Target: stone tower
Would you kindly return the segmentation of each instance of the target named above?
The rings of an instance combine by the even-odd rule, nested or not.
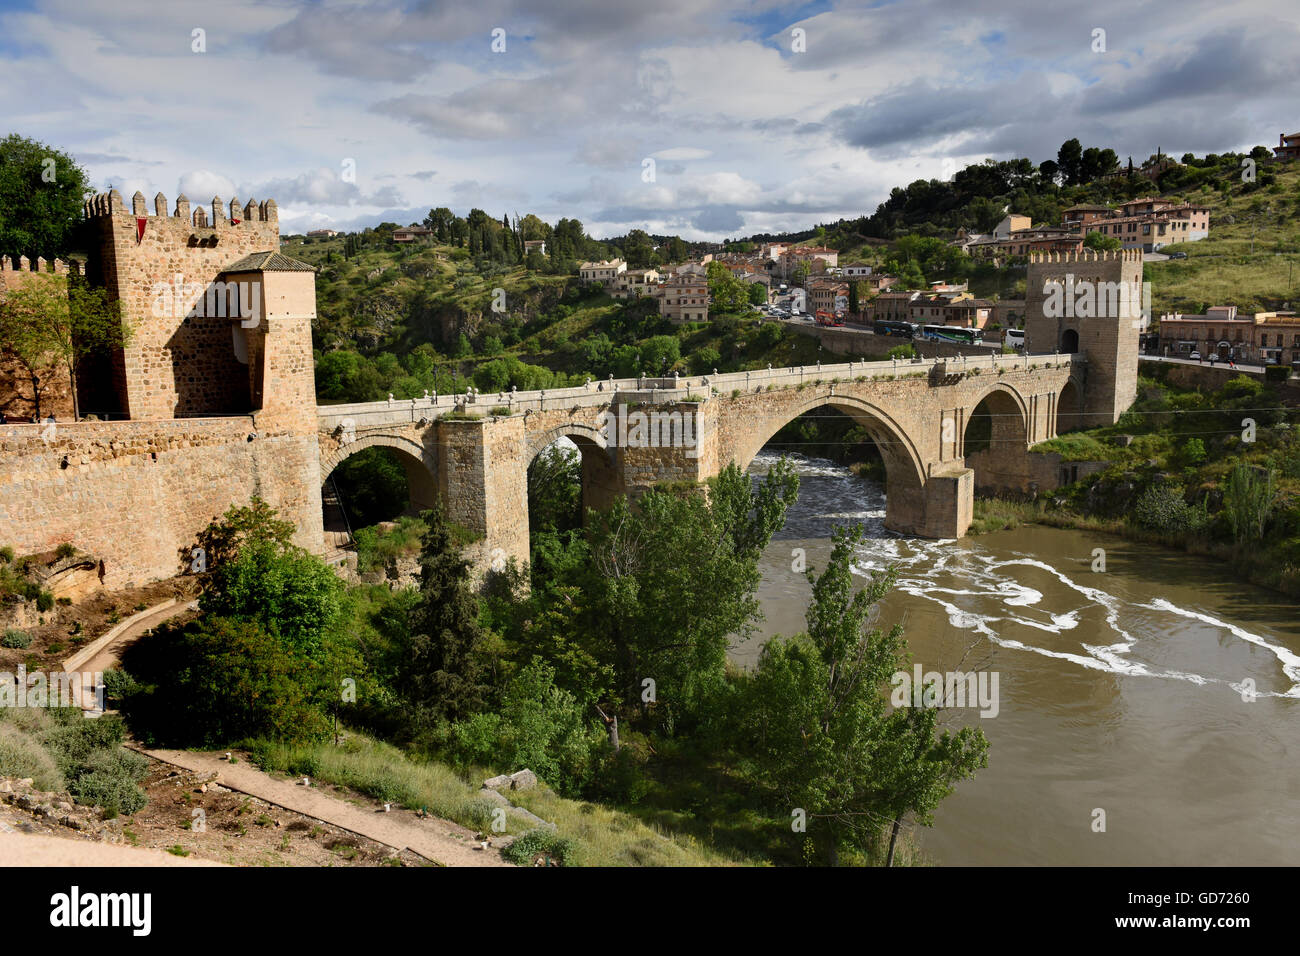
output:
[[[315,409],[310,330],[315,313],[314,270],[279,254],[278,211],[274,200],[224,203],[218,198],[193,210],[183,194],[169,216],[166,197],[155,195],[151,215],[143,195],[137,191],[128,210],[116,190],[90,199],[85,208],[92,252],[86,275],[118,301],[132,335],[129,345],[113,354],[108,372],[112,383],[108,396],[102,393],[86,407],[139,421]]]
[[[1136,400],[1139,341],[1144,303],[1142,252],[1133,250],[1031,253],[1028,264],[1025,322],[1025,350],[1028,355],[1061,352],[1082,353],[1086,358],[1082,406],[1074,421],[1083,428],[1111,424]]]

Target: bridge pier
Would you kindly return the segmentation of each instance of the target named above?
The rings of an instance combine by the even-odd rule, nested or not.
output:
[[[954,468],[939,474],[933,474],[920,486],[898,480],[889,483],[886,492],[886,507],[885,528],[899,533],[934,539],[954,539],[964,536],[972,522],[974,493],[974,472],[968,468]]]

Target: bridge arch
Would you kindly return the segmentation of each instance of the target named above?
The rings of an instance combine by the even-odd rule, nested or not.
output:
[[[1057,398],[1056,405],[1056,420],[1054,424],[1054,435],[1078,429],[1084,426],[1082,395],[1082,389],[1072,376],[1066,382]]]
[[[771,414],[755,427],[752,437],[740,446],[734,460],[741,469],[747,469],[757,454],[777,432],[802,415],[821,407],[830,407],[849,416],[866,430],[878,447],[888,469],[893,464],[899,465],[900,477],[914,478],[918,484],[924,482],[925,472],[921,457],[911,439],[895,419],[878,406],[856,397],[840,395],[822,395],[812,397],[796,405]]]
[[[885,465],[886,475],[886,528],[915,534],[926,526],[927,497],[925,488],[927,476],[922,457],[912,439],[894,417],[877,405],[852,396],[831,394],[815,396],[765,416],[750,429],[748,437],[739,444],[733,459],[740,468],[747,469],[760,450],[785,426],[807,412],[828,407],[847,415],[865,430],[875,444]]]
[[[607,442],[600,428],[580,422],[567,422],[529,436],[527,444],[527,460],[529,464],[543,451],[561,438],[568,438],[581,447],[585,444],[603,451],[607,449]]]
[[[1007,382],[994,382],[978,398],[967,412],[966,433],[963,437],[963,453],[967,454],[987,448],[996,453],[1020,452],[1028,448],[1030,414],[1029,404],[1017,388]],[[979,442],[972,449],[969,439],[975,427],[985,415],[990,420],[987,439]]]
[[[574,419],[528,435],[525,448],[525,480],[532,489],[533,466],[540,456],[562,439],[567,439],[576,446],[581,460],[581,499],[579,520],[584,520],[588,509],[607,510],[617,496],[625,491],[614,449],[610,448],[606,437],[600,427]],[[532,503],[527,492],[524,499],[528,502],[530,536],[535,524]]]
[[[437,460],[435,451],[408,437],[396,434],[368,433],[359,436],[321,458],[322,501],[327,544],[340,545],[346,542],[349,529],[343,518],[342,503],[338,501],[331,477],[338,466],[348,459],[365,450],[376,447],[390,449],[405,474],[410,509],[420,511],[432,507],[438,500]]]

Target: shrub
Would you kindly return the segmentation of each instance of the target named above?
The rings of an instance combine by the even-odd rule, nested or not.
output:
[[[7,629],[0,641],[0,647],[12,649],[24,649],[30,646],[32,642],[32,637],[25,632],[14,629]]]
[[[71,557],[76,554],[76,548],[70,543],[64,542],[59,545],[55,553],[59,559],[63,559]]]
[[[13,562],[15,554],[11,546],[0,547],[0,563],[8,564]]]
[[[1181,450],[1180,456],[1185,463],[1191,465],[1197,464],[1205,459],[1206,455],[1206,450],[1203,441],[1199,438],[1190,438],[1184,444]]]
[[[1270,365],[1265,367],[1265,381],[1286,381],[1290,374],[1289,367],[1282,365]]]
[[[12,725],[0,723],[0,776],[19,778],[32,778],[36,787],[48,791],[62,790],[65,785],[63,777],[54,759],[42,745],[35,735]]]
[[[1182,485],[1161,482],[1146,489],[1135,503],[1132,513],[1135,520],[1142,526],[1162,534],[1173,535],[1184,533],[1200,533],[1208,524],[1208,510],[1204,500],[1199,507],[1186,504]]]
[[[52,593],[46,590],[40,590],[37,596],[36,601],[38,611],[43,612],[51,610],[54,605],[54,597]]]
[[[256,621],[206,616],[185,626],[163,625],[128,649],[123,662],[146,689],[124,701],[124,712],[131,718],[133,730],[151,742],[217,746],[259,735],[293,742],[325,738],[329,728],[323,684],[325,670]]]
[[[515,840],[509,847],[502,851],[502,856],[510,862],[520,865],[531,865],[538,856],[548,856],[563,866],[572,866],[577,864],[577,846],[572,840],[559,836],[558,833],[548,828],[540,828],[528,832]]]
[[[111,812],[130,815],[141,809],[147,802],[147,797],[138,785],[148,772],[148,760],[141,755],[118,747],[93,753],[86,759],[83,770],[69,786],[69,791],[81,803],[100,806]]]
[[[578,793],[591,779],[606,737],[586,715],[585,709],[571,693],[555,685],[555,669],[537,658],[520,671],[507,690],[499,713],[481,713],[452,726],[453,749],[463,762],[481,764],[508,771],[528,768],[561,793]]]

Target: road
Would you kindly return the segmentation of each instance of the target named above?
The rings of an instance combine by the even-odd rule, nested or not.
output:
[[[1162,356],[1142,354],[1139,358],[1144,361],[1158,361],[1176,364],[1193,365],[1210,365],[1209,360],[1201,361],[1170,356]],[[1260,365],[1252,365],[1237,363],[1235,369],[1242,372],[1263,373],[1265,367]],[[1213,363],[1213,367],[1226,367],[1227,363],[1222,360]]]

